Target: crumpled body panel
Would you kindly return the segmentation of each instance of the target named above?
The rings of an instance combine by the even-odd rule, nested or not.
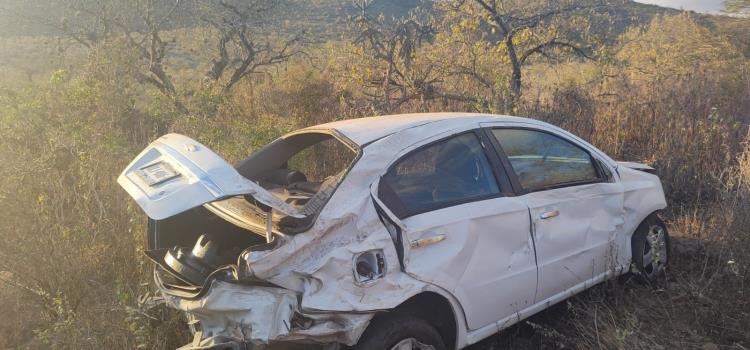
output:
[[[362,186],[363,183],[372,183],[376,178],[383,153],[370,153],[366,149],[360,160],[343,181],[310,230],[302,234],[284,237],[284,243],[275,250],[252,252],[243,257],[251,274],[256,277],[295,291],[302,294],[301,309],[307,310],[353,311],[358,312],[390,309],[424,289],[425,283],[417,280],[402,272],[393,239],[379,218],[370,195],[370,188]],[[370,284],[361,285],[354,282],[352,258],[355,254],[381,248],[385,255],[386,273],[384,277]]]
[[[207,294],[197,300],[192,300],[166,295],[165,300],[169,306],[185,312],[191,324],[197,322],[199,327],[197,340],[185,347],[186,349],[216,346],[237,341],[264,344],[272,340],[283,341],[314,340],[321,343],[336,342],[353,345],[369,323],[372,315],[347,313],[304,314],[299,312],[297,294],[289,290],[272,287],[250,286],[214,280]],[[295,320],[296,313],[302,317],[302,321]]]
[[[207,295],[196,301],[185,301],[178,297],[171,297],[170,305],[186,312],[200,322],[203,329],[202,339],[219,336],[259,343],[282,341],[296,341],[353,345],[369,323],[375,312],[394,308],[410,297],[426,289],[428,285],[402,272],[392,237],[380,221],[370,196],[370,189],[360,185],[374,181],[378,169],[365,166],[379,164],[370,158],[382,157],[381,153],[371,154],[365,152],[357,166],[347,176],[311,228],[303,234],[280,236],[278,244],[273,250],[251,251],[241,256],[245,277],[267,281],[280,288],[271,288],[224,283],[212,285]],[[371,250],[382,250],[385,258],[386,272],[383,278],[365,284],[357,283],[354,279],[352,256]],[[303,326],[291,321],[296,311],[308,322]],[[253,309],[264,310],[257,313]]]
[[[471,201],[398,220],[375,198],[380,177],[398,159],[421,145],[479,127],[488,117],[443,119],[430,114],[401,125],[397,117],[382,121],[384,129],[372,134],[363,127],[346,121],[329,125],[363,147],[358,159],[307,230],[295,235],[273,231],[275,241],[262,249],[247,249],[239,256],[233,281],[214,280],[202,296],[193,299],[164,293],[169,305],[186,313],[199,327],[195,341],[184,349],[194,349],[229,344],[286,342],[355,344],[377,312],[394,309],[408,299],[425,291],[436,292],[448,299],[455,314],[456,346],[460,348],[542,309],[540,303],[558,301],[579,291],[581,282],[595,282],[612,268],[626,266],[631,260],[629,237],[643,218],[666,205],[658,177],[622,165],[611,183],[599,183]],[[364,282],[357,278],[354,257],[370,251],[382,252],[383,274],[379,278]],[[295,214],[291,209],[264,197],[266,192],[248,186],[222,192],[226,194],[251,194],[280,213]],[[556,128],[545,124],[503,117],[504,123],[520,126],[535,126],[557,132]],[[592,152],[615,171],[616,163],[589,145]],[[393,229],[383,223],[387,219],[402,234],[403,242],[398,244]],[[559,211],[554,220],[542,219],[547,213]]]
[[[165,300],[169,306],[186,312],[189,317],[200,321],[200,326],[204,336],[209,337],[220,335],[244,340],[265,342],[269,339],[273,339],[288,335],[291,330],[291,320],[294,313],[297,309],[297,298],[293,292],[279,288],[263,287],[256,286],[251,287],[214,280],[206,295],[196,300],[190,300],[174,296],[166,295]]]

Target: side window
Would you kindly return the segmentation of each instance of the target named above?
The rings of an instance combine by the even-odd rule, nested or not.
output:
[[[523,188],[527,190],[536,190],[560,185],[594,181],[600,180],[593,161],[588,152],[564,139],[551,134],[539,131],[520,129],[493,129],[492,133],[500,144],[507,157]]]
[[[440,141],[409,154],[400,160],[390,169],[381,182],[381,198],[391,207],[390,203],[396,202],[392,209],[397,216],[403,217],[471,200],[498,194],[500,190],[490,164],[476,135],[469,132]]]

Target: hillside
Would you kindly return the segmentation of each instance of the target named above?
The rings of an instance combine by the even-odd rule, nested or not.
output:
[[[63,19],[70,20],[78,15],[66,9],[63,2],[53,2],[42,0],[2,0],[0,4],[0,25],[0,36],[19,36],[54,35],[58,33],[57,27]],[[289,21],[291,25],[300,26],[319,36],[330,37],[340,35],[348,16],[356,15],[357,11],[352,1],[340,0],[292,0],[288,6]],[[626,0],[611,7],[607,12],[612,16],[616,34],[631,25],[646,23],[657,14],[675,14],[677,10]],[[431,0],[378,0],[370,7],[373,13],[382,14],[387,17],[404,15],[416,7],[431,8]],[[200,25],[200,8],[193,2],[184,0],[177,10],[177,20],[172,26],[176,28]],[[171,2],[158,3],[164,12],[170,9]],[[600,28],[600,32],[606,29]]]
[[[65,6],[63,1],[29,0],[1,0],[0,8],[0,37],[33,36],[55,36],[60,34],[61,23],[80,20],[86,16]],[[306,31],[311,42],[318,43],[338,39],[345,35],[349,17],[359,14],[352,1],[342,0],[287,0],[284,10],[287,18],[283,24],[284,30],[291,32]],[[611,5],[596,11],[608,15],[611,21],[594,23],[593,33],[611,42],[628,28],[634,25],[644,25],[657,15],[670,15],[682,12],[679,10],[627,0],[612,0]],[[741,46],[746,55],[750,55],[750,36],[740,34],[750,32],[750,21],[746,19],[695,13],[705,26],[734,37],[735,43]],[[432,0],[377,0],[370,7],[371,14],[382,14],[387,18],[402,16],[417,7],[425,8],[429,11],[432,6]],[[205,25],[201,18],[201,8],[196,0],[187,0],[174,8],[173,20],[166,24],[166,29],[188,28]],[[172,10],[172,2],[156,2],[158,8],[164,13]]]
[[[82,53],[81,47],[66,36],[60,36],[59,24],[83,16],[65,9],[62,2],[51,2],[44,0],[1,0],[0,6],[0,38],[0,72],[13,81],[24,84],[40,76],[45,76],[54,67],[66,66],[73,68],[70,62],[75,62]],[[308,42],[312,45],[319,45],[329,41],[339,40],[348,35],[348,19],[358,11],[351,1],[331,0],[294,0],[285,9],[287,19],[282,22],[282,32],[293,33],[304,31]],[[599,11],[607,14],[611,22],[594,22],[593,33],[611,43],[630,26],[647,24],[653,17],[662,14],[675,14],[681,11],[627,0],[616,6],[611,6]],[[201,38],[201,33],[188,34],[206,24],[201,22],[199,9],[195,2],[182,2],[172,22],[165,26],[173,30],[174,36]],[[400,16],[419,6],[430,9],[432,2],[419,0],[378,0],[370,8],[371,14],[382,14],[387,18]],[[180,40],[181,47],[173,47],[175,59],[184,61],[180,64],[195,67],[193,56],[205,56],[215,49],[196,40]],[[747,20],[707,15],[700,15],[702,22],[716,31],[730,33],[741,32],[750,28]],[[750,56],[750,36],[736,35],[733,40]],[[169,11],[167,6],[160,11]]]
[[[68,8],[63,1],[52,2],[44,0],[1,0],[0,8],[0,37],[31,36],[55,36],[60,34],[61,23],[79,20],[86,17],[79,12]],[[318,43],[341,38],[346,32],[348,18],[359,13],[352,1],[340,0],[289,0],[283,4],[287,19],[283,23],[284,29],[290,31],[304,30],[313,41]],[[611,41],[631,26],[647,24],[654,16],[675,14],[682,11],[674,9],[636,2],[631,0],[612,0],[611,5],[597,10],[601,14],[609,15],[610,23],[594,23],[593,34]],[[387,18],[402,16],[417,7],[421,7],[430,10],[432,6],[432,0],[377,0],[370,7],[371,14],[382,14]],[[196,0],[183,1],[174,9],[173,20],[166,24],[166,29],[188,28],[205,25],[201,18],[201,8]],[[735,33],[750,28],[746,19],[703,14],[694,14],[706,25],[720,31]],[[156,2],[158,8],[164,13],[172,10],[172,2]],[[737,42],[746,47],[750,47],[747,36],[740,35]]]

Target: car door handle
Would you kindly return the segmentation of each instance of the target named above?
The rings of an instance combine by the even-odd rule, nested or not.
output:
[[[410,243],[410,247],[413,249],[424,247],[424,246],[440,242],[446,239],[445,235],[439,234],[441,235],[432,236],[432,237],[413,240]]]
[[[557,210],[552,210],[554,211],[549,211],[541,213],[540,215],[540,219],[548,219],[553,218],[559,216],[559,211]]]

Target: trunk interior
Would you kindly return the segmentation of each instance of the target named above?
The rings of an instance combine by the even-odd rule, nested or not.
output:
[[[304,215],[301,219],[285,215],[255,200],[250,196],[235,196],[208,203],[162,220],[149,220],[146,255],[158,265],[156,272],[157,282],[167,289],[189,293],[199,293],[210,278],[219,271],[230,272],[237,280],[240,255],[246,250],[271,250],[278,242],[273,239],[278,235],[290,235],[304,232],[309,228],[352,164],[358,153],[355,148],[330,134],[311,132],[291,135],[273,142],[236,165],[236,170],[245,178],[255,182],[276,197]]]

